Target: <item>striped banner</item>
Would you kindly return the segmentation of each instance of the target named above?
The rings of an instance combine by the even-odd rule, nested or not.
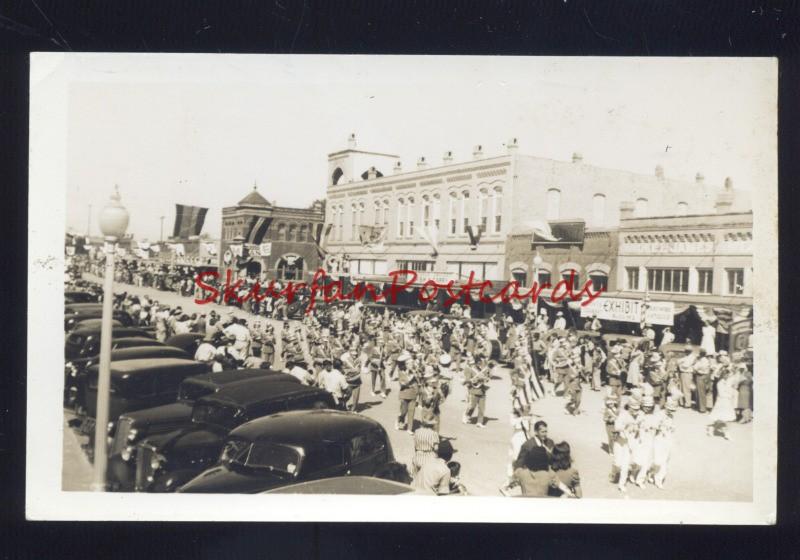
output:
[[[266,217],[254,217],[251,221],[250,228],[246,237],[246,243],[260,245],[263,240],[267,232],[272,221],[272,218]]]
[[[186,239],[195,235],[200,235],[208,209],[189,205],[176,204],[176,217],[173,232],[173,237],[176,238]]]

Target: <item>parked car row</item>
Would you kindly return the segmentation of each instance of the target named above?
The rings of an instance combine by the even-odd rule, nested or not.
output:
[[[247,369],[212,372],[209,364],[192,359],[202,336],[194,333],[177,335],[161,343],[148,331],[119,323],[112,328],[108,435],[109,455],[107,484],[111,490],[150,492],[263,492],[308,481],[353,475],[370,476],[394,457],[386,432],[377,422],[355,413],[338,411],[332,395],[321,388],[304,386],[292,375],[269,370]],[[99,371],[100,325],[81,321],[65,337],[65,404],[74,408],[78,416],[73,425],[90,437],[87,453],[93,450]],[[87,307],[93,303],[68,304],[65,316],[81,317]]]

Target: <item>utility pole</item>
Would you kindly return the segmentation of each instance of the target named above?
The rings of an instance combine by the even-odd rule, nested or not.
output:
[[[166,216],[162,216],[160,217],[161,225],[160,242],[163,242],[163,225],[165,217]]]

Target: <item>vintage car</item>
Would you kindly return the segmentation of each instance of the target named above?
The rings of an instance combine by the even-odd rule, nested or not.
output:
[[[194,356],[200,344],[205,337],[205,333],[182,333],[180,334],[176,334],[171,336],[165,340],[165,344],[179,348],[193,356]]]
[[[77,328],[86,328],[90,325],[82,325],[89,320],[97,321],[95,327],[99,328],[100,323],[102,316],[102,309],[100,310],[82,310],[77,313],[65,313],[64,324],[64,328],[67,332]],[[120,326],[131,326],[133,322],[132,318],[127,312],[120,310],[114,310],[112,313],[112,318],[117,321]]]
[[[368,476],[340,476],[292,484],[265,491],[264,494],[316,494],[339,495],[396,495],[421,493],[410,485],[390,480]]]
[[[333,397],[325,390],[289,382],[269,382],[262,378],[241,382],[222,388],[214,394],[200,398],[194,405],[190,422],[181,429],[148,438],[140,443],[137,450],[136,491],[171,492],[216,462],[228,435],[231,430],[248,421],[287,410],[333,408],[335,404]]]
[[[172,431],[191,423],[193,405],[200,398],[217,392],[223,388],[243,381],[258,378],[271,382],[301,383],[297,378],[288,374],[262,369],[239,369],[205,374],[184,379],[179,388],[176,402],[120,415],[109,455],[108,478],[109,487],[114,490],[129,491],[133,490],[136,465],[136,445],[144,438]],[[174,347],[174,351],[183,352]]]
[[[80,303],[65,303],[65,315],[73,315],[86,312],[102,311],[102,303],[98,302],[84,302]]]
[[[173,358],[148,358],[111,362],[111,368],[108,433],[112,436],[119,416],[125,413],[157,406],[175,401],[181,382],[188,377],[209,373],[211,365],[187,359]],[[80,430],[85,433],[93,433],[96,410],[98,375],[98,365],[92,365],[87,371],[84,386],[84,399],[86,414]]]
[[[90,292],[84,291],[65,291],[64,298],[65,296],[65,303],[84,303],[97,302],[98,298],[96,294]]]
[[[385,429],[378,422],[357,413],[325,410],[280,413],[248,422],[230,432],[219,457],[218,463],[180,487],[179,492],[194,493],[258,493],[275,488],[312,480],[343,476],[371,476],[381,467],[395,458]]]
[[[88,358],[79,359],[67,362],[65,366],[65,404],[80,410],[85,406],[83,399],[84,393],[83,388],[88,368],[98,363],[99,355]],[[158,345],[129,347],[112,349],[111,354],[111,361],[116,362],[128,360],[148,358],[175,358],[192,359],[187,353],[177,348],[160,344]],[[119,341],[112,341],[112,347]]]
[[[76,329],[67,335],[65,345],[65,360],[71,360],[95,356],[99,354],[100,350],[100,338],[101,330],[98,326],[97,328],[88,328]],[[147,332],[142,329],[131,327],[114,327],[112,330],[112,339],[127,337],[142,337],[149,338]]]

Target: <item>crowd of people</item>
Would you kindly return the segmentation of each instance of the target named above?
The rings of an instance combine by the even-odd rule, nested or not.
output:
[[[582,415],[582,391],[604,391],[603,423],[612,464],[610,479],[624,492],[627,484],[664,486],[675,430],[675,412],[680,406],[707,415],[707,434],[729,438],[726,423],[752,421],[752,370],[745,362],[733,363],[726,351],[676,344],[668,327],[657,336],[652,326],[646,324],[641,337],[602,335],[603,324],[596,316],[587,320],[583,330],[568,329],[563,311],[532,304],[521,313],[498,313],[488,319],[469,318],[468,306],[454,305],[448,314],[422,310],[403,314],[358,302],[336,306],[325,322],[314,312],[303,316],[302,322],[283,321],[279,333],[261,308],[247,320],[232,312],[188,313],[145,296],[119,295],[114,306],[129,312],[137,325],[153,325],[160,341],[185,331],[204,334],[194,359],[211,363],[214,371],[242,368],[281,368],[304,384],[320,386],[331,393],[340,409],[362,411],[361,393],[366,382],[371,396],[386,400],[392,392],[397,397],[395,428],[413,434],[414,452],[408,471],[414,486],[439,494],[466,493],[459,480],[460,464],[452,461],[452,447],[447,436],[453,428],[442,423],[442,410],[457,385],[466,401],[461,415],[463,423],[484,429],[486,399],[494,381],[508,369],[511,382],[511,451],[507,483],[500,491],[509,495],[519,490],[524,496],[581,497],[580,481],[567,441],[556,444],[547,437],[547,423],[533,420],[536,402],[547,397],[564,399],[565,414]],[[119,281],[134,284],[146,277],[132,269]],[[396,465],[386,476],[404,478]]]

